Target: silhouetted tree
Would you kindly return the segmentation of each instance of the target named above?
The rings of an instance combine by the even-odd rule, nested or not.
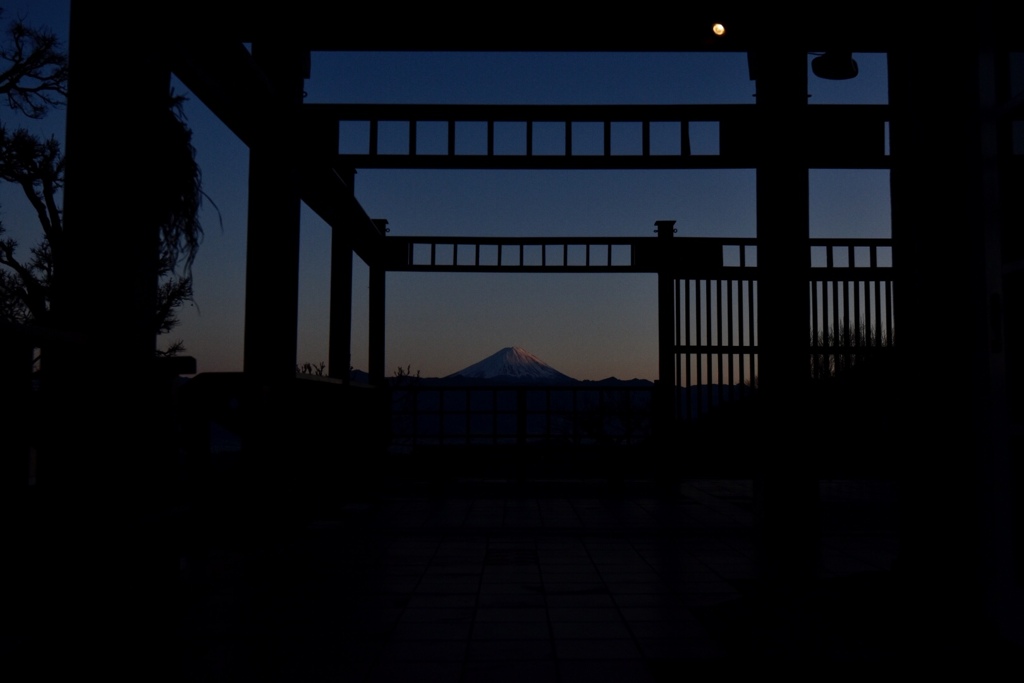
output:
[[[812,354],[810,363],[811,377],[818,380],[840,377],[878,359],[879,354],[891,350],[893,343],[893,334],[891,330],[877,330],[863,322],[859,327],[847,322],[837,328],[833,328],[811,335],[811,346],[819,350],[816,354]]]
[[[34,210],[43,233],[43,240],[30,251],[30,257],[24,260],[17,255],[17,242],[10,238],[4,238],[5,228],[0,222],[0,264],[6,268],[0,270],[0,298],[4,319],[20,323],[46,324],[48,318],[49,302],[53,271],[53,251],[61,248],[63,232],[62,216],[57,201],[63,182],[64,159],[56,139],[41,140],[23,128],[10,133],[0,124],[0,180],[19,186]]]
[[[51,106],[62,106],[66,97],[68,62],[61,43],[49,29],[29,27],[20,17],[8,25],[4,39],[0,44],[0,95],[4,95],[10,108],[32,118],[42,118]],[[0,8],[0,19],[4,10]]]
[[[393,385],[399,386],[407,384],[413,384],[420,379],[420,372],[418,369],[414,376],[411,371],[411,365],[407,365],[405,368],[398,366],[395,371],[393,377]]]
[[[45,140],[21,128],[10,132],[0,124],[0,180],[19,186],[34,210],[44,236],[27,257],[18,255],[18,242],[5,236],[5,228],[0,221],[0,318],[9,322],[47,324],[54,264],[64,248],[64,228],[59,200],[64,180],[64,156],[55,137]],[[203,234],[198,216],[202,201],[201,176],[183,109],[184,98],[170,93],[162,130],[156,132],[151,159],[162,169],[160,188],[163,197],[151,205],[160,228],[157,304],[154,314],[154,334],[170,333],[179,323],[176,311],[193,297],[191,266]],[[51,106],[62,106],[66,95],[67,61],[62,44],[47,30],[28,27],[20,20],[11,23],[0,42],[0,94],[6,95],[9,108],[33,118],[41,118]],[[176,341],[159,354],[170,355],[185,350],[182,341]]]
[[[308,362],[300,365],[296,364],[296,374],[301,374],[325,377],[327,366],[326,362],[321,361],[317,364],[313,364]]]

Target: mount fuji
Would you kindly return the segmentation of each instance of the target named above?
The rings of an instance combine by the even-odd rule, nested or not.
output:
[[[556,370],[534,355],[519,347],[506,347],[484,359],[444,378],[448,380],[485,380],[492,382],[561,384],[562,383],[576,383],[578,381]]]

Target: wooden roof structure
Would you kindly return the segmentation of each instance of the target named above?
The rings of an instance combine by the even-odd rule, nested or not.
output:
[[[925,576],[918,588],[948,594],[954,582],[988,617],[1006,627],[1006,605],[995,604],[980,587],[997,585],[1019,599],[1022,579],[1024,416],[1024,205],[1021,198],[1024,98],[1018,72],[1024,33],[1008,7],[989,1],[959,4],[959,13],[929,13],[910,25],[896,23],[889,3],[858,3],[843,18],[778,10],[764,3],[755,11],[704,4],[671,19],[646,8],[562,24],[513,6],[498,27],[481,25],[473,34],[431,8],[393,17],[394,8],[335,24],[336,7],[290,2],[274,14],[231,14],[193,2],[151,3],[126,34],[122,7],[72,2],[65,219],[72,260],[62,264],[53,307],[63,328],[85,339],[80,347],[56,347],[48,360],[54,432],[44,479],[69,502],[67,510],[149,509],[165,496],[169,455],[160,440],[162,411],[168,410],[152,372],[155,225],[140,225],[152,187],[145,151],[166,100],[172,71],[250,148],[244,376],[252,388],[246,418],[253,458],[273,473],[294,442],[295,424],[288,422],[295,364],[299,206],[304,201],[333,227],[338,265],[355,252],[374,267],[386,262],[386,234],[361,208],[351,183],[351,163],[330,150],[342,107],[302,105],[302,89],[310,50],[723,50],[748,52],[758,89],[758,103],[738,113],[723,107],[702,114],[737,123],[732,144],[723,132],[726,162],[757,169],[761,386],[771,400],[762,429],[766,542],[779,543],[778,561],[799,544],[809,510],[798,505],[823,444],[799,442],[801,425],[783,409],[807,363],[807,170],[817,164],[891,168],[893,250],[900,274],[896,284],[900,319],[901,385],[914,400],[900,420],[907,442],[877,444],[896,458],[907,506],[907,564]],[[882,108],[840,109],[807,115],[806,52],[831,50],[887,52],[889,60],[889,104]],[[891,152],[884,161],[840,141],[827,153],[797,145],[816,116],[834,116],[877,140],[877,125],[888,121]],[[121,393],[109,402],[95,401],[95,365],[120,371]],[[344,265],[332,290],[332,331],[346,332]],[[526,118],[537,112],[487,107],[472,116]],[[416,118],[422,112],[366,107],[367,117]],[[614,118],[620,111],[563,111],[556,116]],[[383,330],[382,301],[371,302],[371,329]],[[960,515],[947,512],[952,489],[960,490]],[[707,30],[715,20],[728,27],[720,41]],[[377,357],[370,367],[381,378],[384,359]],[[127,423],[143,437],[123,439]],[[85,277],[95,284],[87,291],[75,285]],[[668,114],[649,108],[640,118]],[[443,165],[443,159],[405,161]]]

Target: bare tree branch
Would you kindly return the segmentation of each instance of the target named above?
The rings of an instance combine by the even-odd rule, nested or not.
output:
[[[20,18],[9,24],[0,46],[0,95],[5,96],[9,107],[32,118],[42,118],[50,107],[60,107],[64,105],[67,94],[68,61],[62,44],[51,31],[28,26]]]
[[[0,266],[5,266],[8,270],[0,269],[0,308],[3,319],[21,323],[45,321],[49,308],[48,297],[51,272],[49,268],[49,250],[38,247],[32,251],[34,257],[25,264],[14,255],[18,245],[14,239],[0,239]],[[0,237],[6,231],[0,223]]]
[[[57,191],[63,187],[64,159],[58,142],[53,138],[42,140],[22,128],[10,133],[0,124],[0,179],[20,185],[26,197],[35,210],[44,233],[48,239],[57,240],[62,232],[61,213],[55,199]]]

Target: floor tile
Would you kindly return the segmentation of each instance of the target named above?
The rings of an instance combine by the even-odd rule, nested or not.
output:
[[[551,637],[549,625],[546,621],[535,621],[513,622],[495,621],[491,622],[475,622],[472,631],[473,640],[507,640],[530,639],[547,639]]]
[[[555,641],[556,655],[559,659],[593,660],[638,658],[642,656],[636,645],[632,640],[622,639],[602,639],[598,640],[586,639],[566,639]]]

